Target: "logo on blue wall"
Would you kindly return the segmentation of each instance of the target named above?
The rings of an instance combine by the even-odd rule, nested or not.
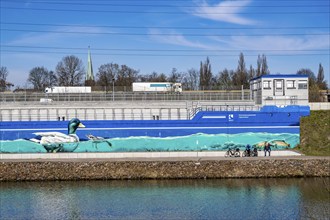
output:
[[[228,117],[229,121],[233,121],[234,119],[234,115],[233,114],[229,114]]]

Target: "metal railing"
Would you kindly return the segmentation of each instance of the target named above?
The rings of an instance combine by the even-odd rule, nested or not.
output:
[[[63,102],[68,101],[72,102],[89,101],[156,101],[154,100],[163,101],[182,101],[186,100],[199,101],[210,101],[243,100],[250,100],[250,90],[244,90],[242,91],[238,90],[233,91],[193,91],[178,93],[172,93],[150,92],[145,93],[123,92],[106,93],[106,92],[79,93],[55,94],[36,93],[18,92],[4,92],[0,93],[0,102],[38,102],[42,99],[50,99],[55,102]]]
[[[0,121],[53,121],[68,120],[72,118],[78,118],[81,120],[178,120],[191,119],[200,111],[244,111],[259,110],[260,107],[245,103],[239,104],[233,102],[225,104],[214,104],[215,102],[202,103],[198,102],[186,102],[186,106],[181,104],[176,107],[158,107],[146,108],[142,106],[139,107],[135,106],[130,106],[129,108],[123,107],[85,107],[79,106],[73,107],[46,105],[48,106],[39,106],[31,107],[27,105],[25,106],[0,108]]]
[[[297,96],[290,96],[272,97],[264,96],[263,95],[262,100],[263,105],[308,105],[308,103],[309,103],[307,98],[305,99],[299,98],[298,100]]]
[[[48,108],[22,108],[18,109],[4,108],[0,109],[0,121],[52,121],[69,120],[72,118],[78,118],[81,120],[180,120],[187,119],[187,109],[183,108],[94,108],[90,107],[80,108],[72,108],[62,107],[54,108],[50,107]]]

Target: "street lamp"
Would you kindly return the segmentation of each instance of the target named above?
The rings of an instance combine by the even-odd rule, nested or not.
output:
[[[114,101],[114,86],[115,78],[112,78],[112,101]]]

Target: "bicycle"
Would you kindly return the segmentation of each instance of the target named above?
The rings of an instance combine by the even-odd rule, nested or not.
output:
[[[225,154],[225,157],[238,157],[242,156],[240,154],[240,149],[238,148],[234,149],[228,148],[228,149]]]

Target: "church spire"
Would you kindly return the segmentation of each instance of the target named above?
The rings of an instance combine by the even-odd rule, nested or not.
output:
[[[88,47],[88,63],[87,70],[86,79],[84,80],[88,81],[90,80],[94,81],[94,77],[92,63],[91,55],[90,51],[90,47]]]

